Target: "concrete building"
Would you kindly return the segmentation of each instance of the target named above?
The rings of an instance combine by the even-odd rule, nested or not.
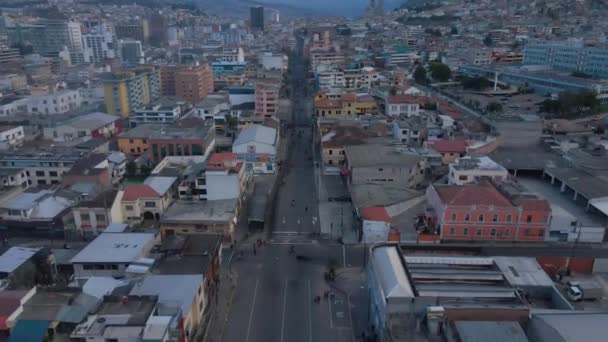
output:
[[[228,152],[211,154],[207,162],[207,167],[205,171],[206,195],[206,200],[239,199],[239,204],[244,197],[247,184],[249,178],[245,170],[243,163],[238,161],[236,153],[229,153]]]
[[[11,168],[0,168],[0,184],[6,188],[15,187],[20,186],[18,187],[26,188],[32,185],[32,181],[26,173],[25,169]]]
[[[556,41],[532,40],[527,42],[524,52],[524,58],[523,63],[526,65],[547,65],[557,70],[569,72],[578,71],[592,76],[595,78],[608,78],[608,45],[604,44],[587,44],[581,40]]]
[[[201,126],[188,128],[172,127],[164,127],[148,136],[148,144],[151,150],[151,157],[153,161],[160,162],[165,156],[207,156],[213,149],[215,145],[215,131],[212,125]]]
[[[257,81],[255,87],[255,114],[267,117],[275,116],[278,109],[279,97],[280,82],[268,81]]]
[[[516,185],[506,184],[497,185],[488,181],[483,181],[477,184],[457,185],[430,185],[426,191],[426,199],[429,211],[427,215],[437,229],[441,240],[450,240],[511,241],[543,241],[551,219],[551,209],[547,201],[523,192]]]
[[[130,117],[129,122],[132,127],[142,124],[171,124],[176,122],[183,114],[182,109],[185,105],[184,101],[178,98],[168,98],[166,97],[155,100],[147,105],[136,109]]]
[[[118,52],[121,59],[124,63],[135,65],[136,64],[143,64],[145,61],[145,55],[143,50],[141,41],[132,39],[118,40]]]
[[[152,67],[141,67],[132,70],[112,73],[110,74],[104,74],[103,78],[106,109],[108,113],[128,117],[132,111],[149,103],[160,96],[160,74],[159,70]]]
[[[164,240],[173,235],[197,235],[213,233],[221,234],[224,242],[229,242],[233,241],[234,235],[234,228],[238,222],[238,199],[227,199],[223,200],[195,201],[176,201],[166,212],[161,221],[161,233]]]
[[[445,165],[449,165],[453,163],[458,159],[464,157],[466,153],[467,144],[466,140],[458,139],[460,140],[451,140],[441,139],[426,143],[428,147],[436,151],[441,154],[442,158],[442,163]]]
[[[146,220],[159,220],[164,213],[173,201],[173,197],[177,186],[177,177],[170,177],[152,176],[145,179],[144,184],[129,185],[125,188],[124,192],[119,194],[116,198],[120,203],[123,219],[128,222],[140,222]]]
[[[397,118],[403,116],[408,117],[415,116],[419,115],[420,105],[414,96],[404,95],[397,95],[393,96],[389,96],[386,102],[385,109],[385,115],[388,117]]]
[[[395,120],[393,122],[393,138],[398,142],[412,146],[421,146],[423,142],[424,142],[428,132],[427,125],[418,115],[413,117]]]
[[[95,277],[124,277],[128,266],[147,256],[156,241],[155,235],[150,233],[103,233],[98,236],[70,260],[74,268],[74,278],[81,279]]]
[[[61,183],[62,176],[71,169],[75,162],[81,158],[80,152],[66,153],[51,151],[36,153],[21,153],[13,152],[0,154],[0,167],[9,168],[25,169],[27,175],[32,180],[33,184],[44,185],[57,184]]]
[[[260,65],[265,69],[270,70],[286,70],[288,62],[287,58],[288,57],[281,53],[264,52],[258,56],[258,60]]]
[[[437,336],[442,330],[452,332],[452,324],[462,321],[477,321],[514,323],[525,326],[528,322],[532,304],[517,293],[524,290],[531,302],[547,303],[555,290],[552,281],[533,258],[513,258],[471,257],[456,255],[403,255],[398,245],[382,244],[371,248],[367,270],[369,294],[369,322],[375,329],[367,334],[375,335],[377,341],[426,340],[433,336]],[[515,332],[519,332],[518,337],[523,335],[521,327],[502,340],[501,330],[491,332],[484,336],[506,341],[527,341],[514,338]],[[420,333],[419,326],[424,320],[429,328],[428,335]],[[452,333],[446,340],[454,341]],[[482,330],[478,326],[477,333]]]
[[[63,122],[57,122],[55,126],[47,127],[43,127],[43,134],[45,138],[58,142],[74,141],[81,140],[85,141],[95,138],[101,138],[108,139],[121,133],[122,131],[122,125],[121,118],[115,115],[111,115],[99,112],[78,116]]]
[[[344,75],[344,73],[342,70],[334,69],[327,69],[329,70],[320,71],[316,73],[316,78],[319,89],[343,88],[346,86]]]
[[[243,129],[239,134],[232,146],[232,152],[238,154],[238,159],[245,162],[246,170],[256,173],[275,173],[276,167],[276,157],[278,145],[280,139],[276,129],[259,125],[251,125]]]
[[[484,156],[482,157],[467,157],[459,158],[449,165],[448,183],[450,184],[461,185],[478,182],[484,179],[491,179],[499,182],[507,179],[509,175],[508,170],[503,167],[492,160],[488,157]]]
[[[23,145],[22,144],[25,139],[25,136],[23,126],[0,126],[0,148],[5,147],[10,147]]]
[[[112,59],[117,57],[115,36],[111,25],[103,22],[92,28],[89,32],[82,34],[84,63],[100,63],[108,59]]]
[[[116,24],[115,26],[114,26],[117,38],[120,39],[124,39],[128,38],[132,39],[137,40],[145,44],[147,44],[149,40],[149,34],[150,36],[148,21],[145,19],[140,19],[142,20]]]
[[[31,95],[27,97],[27,112],[30,114],[61,114],[76,110],[81,106],[81,102],[80,93],[76,90],[62,90],[42,95]]]
[[[110,212],[113,200],[116,194],[114,190],[100,192],[97,196],[87,200],[81,201],[72,208],[72,214],[74,218],[73,225],[65,225],[65,229],[64,236],[68,239],[74,239],[78,240],[85,239],[90,239],[97,236],[105,231],[112,222]]]
[[[208,95],[214,91],[214,85],[213,74],[208,64],[204,63],[193,67],[186,68],[182,68],[175,73],[175,95],[180,97],[193,104],[200,102]]]

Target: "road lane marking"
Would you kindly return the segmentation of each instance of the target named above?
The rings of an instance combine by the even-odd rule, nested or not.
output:
[[[253,314],[254,312],[255,304],[259,282],[259,277],[256,277],[256,281],[255,285],[254,292],[253,300],[250,312],[247,330],[246,334],[246,338],[245,342],[248,342],[249,338],[252,321]]]
[[[346,267],[346,258],[345,249],[345,245],[342,245],[343,257],[343,267]]]
[[[312,299],[311,292],[311,282],[309,278],[308,283],[308,292],[309,312],[309,342],[312,342],[312,306],[311,297]]]
[[[284,340],[285,317],[286,304],[287,294],[287,287],[288,279],[286,278],[285,277],[284,288],[283,304],[282,311],[282,317],[281,336],[281,342],[285,341]]]
[[[333,322],[331,306],[331,300],[326,301],[328,302],[328,306],[330,322],[330,328],[334,329]]]

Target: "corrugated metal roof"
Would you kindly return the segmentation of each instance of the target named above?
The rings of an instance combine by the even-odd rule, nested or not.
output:
[[[381,246],[373,249],[373,255],[372,262],[379,281],[386,299],[393,298],[410,298],[414,297],[414,292],[406,273],[396,246]]]
[[[18,320],[15,325],[7,342],[14,342],[37,341],[43,341],[47,333],[47,329],[49,325],[50,321],[38,320]]]
[[[442,257],[420,256],[403,256],[407,264],[436,264],[459,265],[485,265],[490,266],[494,264],[494,258],[474,257]]]
[[[27,261],[39,251],[38,248],[12,247],[0,256],[0,272],[9,273],[14,271],[23,264]]]
[[[528,339],[519,323],[511,321],[502,321],[498,322],[486,321],[454,321],[454,326],[459,336],[461,342],[485,342],[489,341],[496,342],[528,342]]]
[[[543,287],[553,287],[553,282],[537,262],[535,258],[527,257],[495,257],[494,259],[496,264],[503,274],[510,285],[516,287],[528,286]]]

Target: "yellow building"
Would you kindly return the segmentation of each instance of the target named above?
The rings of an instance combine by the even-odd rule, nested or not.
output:
[[[104,75],[104,93],[106,109],[107,113],[128,117],[131,112],[149,103],[160,96],[160,75],[159,70],[151,67],[145,67],[127,71],[115,72]]]
[[[359,115],[370,114],[374,115],[378,113],[377,104],[373,97],[368,94],[344,94],[341,99],[342,99],[342,115]]]

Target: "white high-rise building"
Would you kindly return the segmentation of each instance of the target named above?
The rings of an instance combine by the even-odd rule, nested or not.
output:
[[[115,46],[115,37],[111,25],[105,23],[101,23],[90,30],[90,33],[83,34],[82,39],[84,47],[84,63],[99,63],[106,59],[116,57]]]

